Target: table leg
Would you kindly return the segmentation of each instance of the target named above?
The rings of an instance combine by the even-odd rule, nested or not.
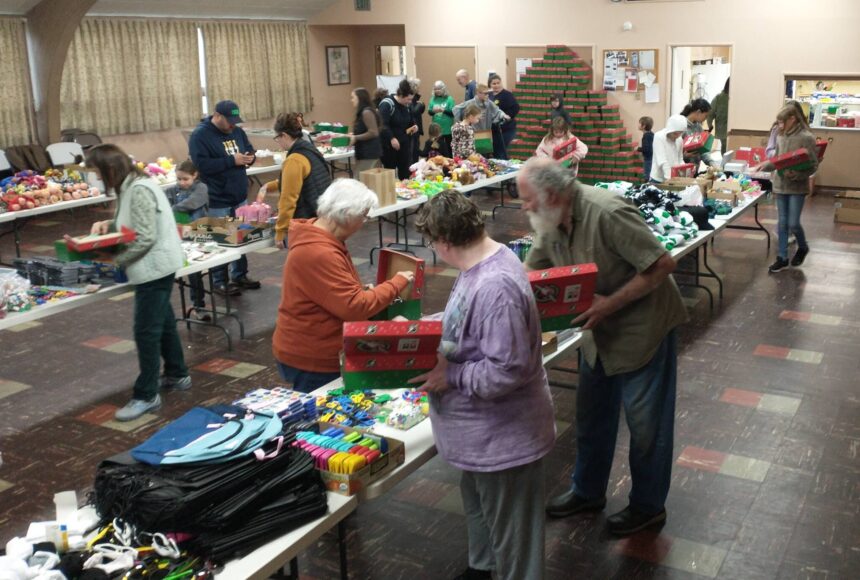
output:
[[[680,286],[684,286],[698,288],[703,290],[708,294],[710,305],[710,309],[713,313],[714,305],[714,297],[712,291],[708,287],[701,284],[701,277],[713,277],[710,275],[701,273],[699,261],[699,250],[697,247],[689,256],[694,260],[695,266],[693,270],[676,270],[674,274],[677,276],[689,276],[694,279],[694,283],[690,283],[675,281]]]
[[[500,203],[493,207],[492,212],[492,218],[495,219],[495,212],[500,209],[505,209],[516,210],[521,209],[517,206],[505,205],[505,191],[507,190],[512,198],[516,197],[511,192],[516,189],[515,181],[509,180],[499,187]]]
[[[299,580],[299,570],[297,557],[295,557],[290,560],[289,566],[290,570],[290,578],[293,580]]]
[[[720,301],[724,300],[723,299],[723,282],[720,276],[712,269],[708,263],[708,258],[707,243],[703,247],[703,264],[704,268],[708,271],[709,275],[702,274],[702,276],[711,277],[717,281]]]
[[[386,221],[383,217],[377,217],[378,231],[378,246],[371,248],[369,255],[370,264],[373,265],[374,257],[374,252],[379,250],[384,247],[383,233],[383,222]]]
[[[754,201],[754,220],[757,226],[735,225],[730,224],[725,227],[728,229],[736,229],[754,231],[760,231],[765,232],[767,248],[767,252],[769,255],[771,244],[771,238],[769,230],[761,224],[758,214],[759,204],[759,200]]]
[[[347,557],[346,534],[346,527],[343,519],[338,524],[338,538],[340,562],[340,575],[342,580],[348,580],[348,566]]]
[[[349,157],[351,158],[347,158],[347,172],[350,178],[354,178],[354,175],[351,162],[353,158]]]

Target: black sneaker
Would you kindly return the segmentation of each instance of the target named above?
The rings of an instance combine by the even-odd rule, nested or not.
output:
[[[218,295],[223,296],[241,296],[241,290],[237,287],[232,284],[223,284],[217,284],[213,286],[213,292]]]
[[[233,282],[235,285],[242,289],[255,290],[261,288],[261,283],[247,276],[243,276],[243,277],[235,279]]]
[[[795,253],[791,261],[791,266],[798,266],[802,265],[806,257],[809,252],[809,248],[808,246],[804,248],[798,248]]]
[[[575,494],[572,489],[551,499],[546,506],[546,512],[549,516],[556,517],[566,517],[578,513],[596,511],[602,510],[606,504],[606,499],[603,497],[593,500],[589,500]]]
[[[462,573],[454,578],[454,580],[492,580],[492,572],[488,570],[480,570],[469,567]]]
[[[781,271],[789,267],[789,263],[787,259],[781,258],[778,257],[774,263],[768,269],[769,273],[776,273]]]
[[[649,527],[661,524],[666,521],[666,513],[665,509],[655,514],[648,514],[640,511],[630,506],[607,518],[608,529],[611,534],[622,536],[630,535]]]

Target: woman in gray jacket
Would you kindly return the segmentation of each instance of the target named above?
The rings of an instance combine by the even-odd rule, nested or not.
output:
[[[815,137],[810,131],[807,121],[797,107],[790,104],[783,107],[777,115],[778,130],[776,156],[806,148],[810,160],[806,168],[775,171],[775,166],[771,161],[767,161],[759,166],[759,170],[773,171],[772,181],[777,200],[778,212],[778,255],[776,260],[769,268],[769,273],[775,273],[789,267],[788,252],[788,243],[789,231],[795,235],[798,247],[790,262],[790,266],[800,266],[810,250],[800,221],[800,217],[808,189],[808,179],[816,171],[818,163]]]
[[[116,255],[115,264],[123,268],[135,293],[134,318],[134,335],[138,353],[140,372],[134,385],[133,398],[114,415],[118,421],[130,421],[161,406],[159,388],[185,390],[191,387],[191,380],[186,366],[170,300],[175,273],[183,266],[184,256],[172,210],[166,196],[157,184],[134,166],[127,154],[114,144],[101,144],[87,152],[87,165],[94,168],[105,185],[105,191],[113,190],[117,197],[114,219],[93,223],[91,234],[102,235],[125,226],[136,232],[136,238]],[[165,358],[164,375],[160,377],[161,356]]]

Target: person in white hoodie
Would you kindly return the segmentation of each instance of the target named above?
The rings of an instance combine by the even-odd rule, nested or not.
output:
[[[655,133],[653,141],[653,155],[650,180],[657,183],[662,183],[671,177],[671,168],[683,164],[683,136],[687,128],[687,118],[681,115],[674,115],[668,118],[665,128]]]

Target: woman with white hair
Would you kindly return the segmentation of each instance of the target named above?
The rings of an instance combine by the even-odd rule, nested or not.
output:
[[[317,219],[292,220],[289,238],[289,253],[283,272],[282,294],[273,339],[273,353],[283,380],[292,382],[294,390],[310,392],[339,377],[339,352],[342,348],[342,328],[344,322],[366,320],[386,308],[413,279],[413,272],[399,272],[391,279],[369,290],[363,286],[345,243],[347,239],[361,229],[370,211],[379,206],[377,196],[362,183],[352,179],[338,179],[328,187],[318,201]]]
[[[455,100],[448,92],[446,84],[442,80],[437,80],[434,84],[433,91],[433,95],[428,103],[427,111],[433,122],[440,126],[442,139],[446,142],[448,151],[451,147],[452,135],[452,129],[454,122],[454,115],[453,111],[455,104]]]

